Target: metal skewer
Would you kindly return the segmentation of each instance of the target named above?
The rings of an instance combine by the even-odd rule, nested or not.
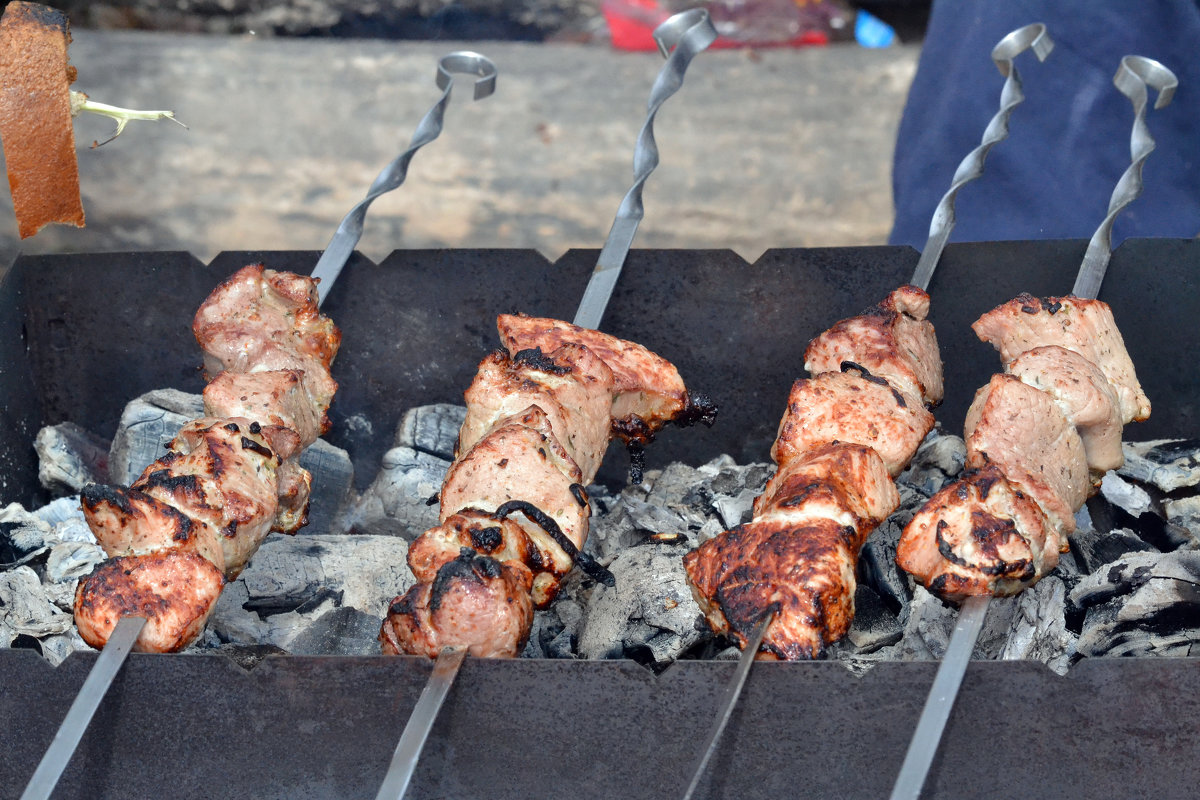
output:
[[[587,286],[573,324],[594,329],[598,327],[643,215],[641,194],[643,185],[658,163],[658,153],[653,134],[653,120],[660,106],[681,87],[686,70],[692,59],[716,39],[716,32],[705,9],[693,9],[671,17],[656,28],[653,35],[663,56],[667,58],[653,86],[648,104],[648,114],[637,141],[634,157],[635,182],[623,199],[606,242]],[[432,673],[403,731],[376,800],[398,800],[404,796],[443,701],[449,692],[466,653],[465,646],[443,648],[436,659]]]
[[[1000,109],[989,122],[980,145],[965,156],[956,169],[950,188],[939,202],[932,218],[929,237],[910,283],[925,291],[956,223],[954,205],[958,192],[964,185],[982,176],[986,158],[991,148],[1008,137],[1008,122],[1013,110],[1025,99],[1019,74],[1013,62],[1016,57],[1026,50],[1031,50],[1042,62],[1055,46],[1043,24],[1034,23],[1011,32],[998,42],[991,55],[998,69],[1006,79],[1002,90]],[[740,693],[768,628],[775,618],[776,610],[772,608],[761,618],[740,657],[738,666],[723,699],[714,725],[693,773],[692,779],[684,795],[684,800],[691,799],[718,744],[725,727],[740,697]]]
[[[1131,165],[1121,177],[1111,197],[1108,213],[1092,238],[1081,265],[1072,294],[1079,298],[1096,299],[1111,256],[1111,228],[1115,216],[1142,193],[1141,171],[1143,163],[1155,146],[1145,122],[1148,86],[1159,91],[1155,109],[1169,105],[1178,82],[1174,74],[1159,62],[1140,56],[1125,56],[1113,80],[1116,87],[1131,100],[1135,114],[1131,142]],[[936,676],[891,795],[891,800],[915,800],[919,797],[951,711],[992,598],[987,595],[968,597],[962,605],[956,625]]]
[[[477,75],[473,99],[485,98],[494,92],[497,69],[491,61],[476,53],[463,51],[449,54],[439,61],[436,82],[444,91],[442,97],[423,117],[409,147],[384,169],[372,184],[365,199],[355,206],[342,221],[311,275],[317,281],[318,305],[323,303],[362,234],[362,225],[368,207],[375,198],[400,186],[404,181],[408,165],[417,149],[438,137],[442,130],[442,121],[453,84],[452,72]],[[50,796],[71,759],[94,714],[126,659],[147,621],[144,617],[127,616],[119,620],[23,793],[20,800],[44,800]]]

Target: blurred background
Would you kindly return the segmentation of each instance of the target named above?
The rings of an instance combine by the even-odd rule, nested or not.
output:
[[[632,150],[662,57],[646,48],[655,22],[694,4],[666,0],[370,0],[132,0],[50,3],[69,14],[74,40],[70,51],[79,89],[97,101],[134,108],[172,109],[188,130],[167,122],[132,122],[121,137],[96,149],[89,145],[110,136],[113,122],[86,114],[75,122],[86,228],[51,226],[24,242],[18,238],[9,193],[0,196],[0,269],[20,253],[185,249],[206,261],[222,250],[320,250],[381,168],[405,148],[421,116],[441,95],[434,82],[438,58],[467,47],[489,56],[500,69],[496,94],[473,104],[463,78],[447,113],[445,133],[415,157],[405,185],[372,205],[360,251],[378,260],[394,249],[458,247],[534,248],[553,259],[571,247],[599,248],[632,177]],[[655,126],[662,162],[648,184],[638,247],[731,248],[750,260],[769,247],[884,244],[893,220],[890,179],[894,140],[929,12],[928,0],[856,3],[827,0],[730,0],[708,4],[726,45],[694,60],[682,91],[666,104]]]

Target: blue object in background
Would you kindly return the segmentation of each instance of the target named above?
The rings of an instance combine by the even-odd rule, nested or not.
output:
[[[895,31],[880,19],[862,10],[858,10],[855,19],[855,40],[862,46],[870,48],[882,48],[890,46],[895,40]]]

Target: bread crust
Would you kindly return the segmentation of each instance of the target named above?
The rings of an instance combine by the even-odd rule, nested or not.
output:
[[[10,2],[0,20],[0,132],[20,238],[30,238],[49,222],[84,226],[85,220],[81,199],[69,86],[76,77],[75,69],[69,65],[67,49],[71,38],[67,19],[61,12],[36,3]]]

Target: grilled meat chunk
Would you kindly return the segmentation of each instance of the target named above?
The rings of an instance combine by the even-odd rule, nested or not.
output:
[[[1151,409],[1150,401],[1143,392],[1109,306],[1101,301],[1070,297],[1051,297],[1040,299],[1028,294],[1023,294],[981,316],[972,326],[980,339],[995,346],[1005,364],[1012,362],[1023,352],[1040,346],[1057,345],[1080,355],[1097,366],[1113,386],[1119,402],[1123,423],[1148,419]]]
[[[76,625],[82,638],[91,646],[98,649],[103,648],[120,618],[128,616],[144,616],[148,620],[135,642],[134,649],[143,652],[173,652],[183,648],[199,635],[213,609],[225,582],[224,575],[207,559],[189,550],[170,549],[159,552],[115,558],[105,562],[78,584],[74,607]]]
[[[469,654],[476,657],[516,657],[524,648],[532,625],[533,611],[530,596],[532,577],[528,569],[517,561],[501,562],[463,547],[458,557],[441,565],[433,581],[417,583],[403,596],[393,601],[379,636],[384,654],[418,654],[433,658],[447,645],[467,646]]]
[[[1024,383],[1049,395],[1077,431],[1082,441],[1093,483],[1098,483],[1106,471],[1119,468],[1124,462],[1121,443],[1122,425],[1118,400],[1112,387],[1099,368],[1079,354],[1054,345],[1027,350],[1006,366],[1006,370]]]
[[[1060,550],[1066,551],[1066,539],[1045,516],[1040,506],[1015,483],[1008,480],[999,466],[991,464],[969,472],[934,495],[906,526],[897,548],[897,564],[936,594],[949,600],[973,595],[1012,595],[1031,585],[1056,567]]]
[[[854,614],[855,563],[864,538],[852,528],[828,519],[792,521],[785,510],[775,510],[713,538],[683,558],[695,597],[713,630],[732,638],[743,648],[762,616],[774,607],[777,614],[764,636],[763,650],[779,658],[790,660],[818,658],[827,644],[837,640],[847,631]]]
[[[338,386],[329,373],[329,367],[339,347],[341,334],[329,318],[319,315],[315,281],[308,277],[265,269],[259,264],[244,267],[221,284],[200,307],[193,322],[193,331],[205,354],[205,368],[211,378],[222,370],[240,373],[298,369],[304,373],[301,382],[318,416],[322,433],[328,430],[327,409]]]
[[[783,463],[754,503],[753,513],[756,518],[773,510],[786,511],[792,520],[829,518],[841,525],[853,527],[864,535],[878,525],[898,507],[899,495],[888,474],[884,463],[876,451],[866,446],[835,442],[818,447],[803,456]]]
[[[638,344],[558,320],[517,315],[501,315],[498,319],[499,334],[506,349],[512,354],[535,348],[547,354],[566,344],[583,345],[607,364],[613,373],[615,392],[611,413],[615,433],[627,439],[644,440],[681,415],[689,406],[690,398],[676,368],[671,363]]]
[[[464,454],[488,432],[499,419],[519,413],[534,405],[544,412],[555,436],[581,471],[580,483],[589,484],[594,477],[609,443],[614,386],[612,372],[603,360],[581,345],[567,344],[547,354],[535,349],[522,351],[512,357],[502,351],[491,354],[481,362],[474,379],[464,395],[468,411],[459,434],[458,451]]]
[[[305,372],[296,368],[255,372],[219,372],[206,386],[203,392],[205,415],[216,418],[244,417],[258,422],[264,426],[275,426],[290,429],[299,435],[299,449],[312,445],[322,432],[322,412],[314,404],[304,386]]]
[[[895,290],[882,302],[857,316],[840,321],[811,341],[805,353],[805,369],[812,375],[840,371],[844,362],[859,364],[874,375],[884,378],[907,396],[919,397],[926,405],[935,406],[941,402],[943,395],[942,363],[933,326],[926,318],[929,307],[929,295],[915,286],[902,286]]]
[[[136,489],[128,489],[114,485],[89,484],[83,487],[80,498],[85,519],[100,545],[109,557],[139,555],[175,549],[194,551],[224,572],[224,553],[217,530],[202,522],[195,522],[186,514],[172,506]]]
[[[933,415],[914,397],[906,397],[882,379],[870,379],[854,371],[823,373],[809,379],[797,380],[790,391],[786,413],[782,419],[771,454],[776,463],[783,464],[824,444],[836,441],[860,444],[872,448],[882,457],[890,475],[894,477],[902,471],[934,424]]]
[[[1065,536],[1075,530],[1074,513],[1085,501],[1091,486],[1082,442],[1077,432],[1049,395],[1023,383],[1014,376],[998,374],[978,392],[966,416],[964,431],[967,447],[967,468],[978,468],[988,464],[996,464],[1009,480],[1022,486],[1039,504],[1053,525]]]
[[[440,525],[426,532],[410,545],[407,562],[418,582],[432,582],[441,566],[459,557],[464,547],[503,563],[511,561],[528,564],[533,547],[528,536],[519,524],[511,518],[497,519],[493,514],[475,509],[464,509],[450,516]]]

